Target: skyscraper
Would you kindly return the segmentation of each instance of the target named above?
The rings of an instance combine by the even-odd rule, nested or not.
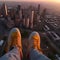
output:
[[[40,16],[40,4],[38,4],[38,13]]]
[[[31,14],[30,26],[31,30],[33,27],[33,23],[34,15],[34,11],[32,9]]]
[[[23,23],[22,21],[24,27],[25,25],[25,18],[23,18]]]
[[[27,18],[25,21],[26,25],[26,28],[29,28],[29,20],[31,19]]]
[[[1,8],[3,16],[7,16],[8,14],[8,9],[6,4],[4,0],[3,3],[3,4]]]
[[[36,18],[37,16],[37,22],[39,22],[40,18],[40,4],[38,4],[37,14]]]
[[[18,5],[17,8],[19,11],[21,9],[21,5]]]
[[[21,21],[22,17],[22,12],[21,5],[18,5],[17,8],[17,12],[16,12],[19,16]]]
[[[22,19],[22,8],[19,12],[20,20]]]

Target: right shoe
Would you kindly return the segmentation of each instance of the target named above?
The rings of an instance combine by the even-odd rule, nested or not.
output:
[[[42,51],[40,45],[40,36],[38,32],[35,31],[31,33],[28,40],[28,50],[27,48],[28,51],[27,52],[29,53],[31,49],[35,49],[40,52],[42,53]]]

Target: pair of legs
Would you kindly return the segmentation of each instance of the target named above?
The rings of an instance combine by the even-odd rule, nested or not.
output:
[[[6,54],[0,58],[0,60],[22,60],[23,57],[22,46],[21,34],[18,28],[13,28],[10,32],[10,33],[8,37],[7,46],[6,45],[5,50]],[[50,60],[50,59],[43,55],[43,54],[40,47],[40,38],[39,33],[34,31],[35,32],[32,32],[28,39],[28,43],[27,52],[26,54],[29,59],[32,60]]]

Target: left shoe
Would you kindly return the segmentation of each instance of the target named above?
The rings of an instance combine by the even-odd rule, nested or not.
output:
[[[21,57],[23,57],[22,48],[22,43],[21,38],[21,34],[18,28],[13,28],[10,32],[9,36],[8,37],[7,45],[5,49],[5,52],[7,52],[13,47],[17,47],[21,55]]]

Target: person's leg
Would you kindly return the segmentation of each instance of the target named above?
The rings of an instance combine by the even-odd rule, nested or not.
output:
[[[37,50],[36,49],[32,49],[30,52],[30,57],[29,55],[30,60],[51,60],[49,58],[41,53]]]
[[[14,47],[13,49],[0,58],[0,60],[21,60],[20,54],[17,47]]]
[[[28,44],[28,55],[30,60],[51,60],[49,58],[44,55],[43,54],[43,53],[40,46],[40,37],[38,32],[32,32],[30,36],[29,35]]]
[[[21,34],[18,28],[13,28],[10,32],[9,36],[8,36],[7,46],[5,47],[5,51],[7,54],[2,57],[7,57],[8,58],[8,60],[11,59],[12,60],[12,58],[14,58],[13,60],[17,60],[16,58],[20,59],[19,58],[22,58],[23,57],[23,53],[22,52]],[[10,51],[10,50],[12,50]],[[20,55],[19,54],[20,54]],[[8,57],[7,56],[8,56]],[[19,57],[20,56],[20,57]]]

